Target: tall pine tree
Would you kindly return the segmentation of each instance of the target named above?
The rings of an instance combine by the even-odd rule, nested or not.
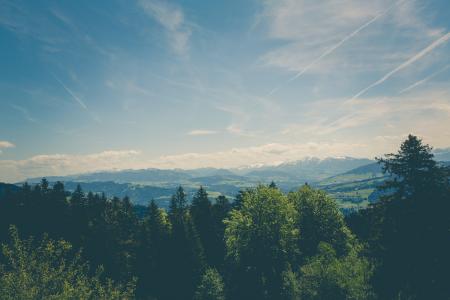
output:
[[[206,265],[203,250],[200,239],[188,209],[186,195],[182,187],[179,187],[172,198],[169,211],[169,215],[172,227],[169,245],[170,256],[169,265],[171,275],[171,282],[173,286],[168,292],[168,299],[189,299],[193,297],[198,281]]]
[[[214,263],[213,261],[214,253],[213,255],[215,240],[215,233],[212,215],[212,206],[207,194],[206,190],[201,186],[194,196],[192,203],[190,207],[190,213],[196,229],[199,235],[200,240],[204,249],[207,262],[210,265]]]

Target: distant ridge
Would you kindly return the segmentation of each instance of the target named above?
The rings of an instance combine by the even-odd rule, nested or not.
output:
[[[161,207],[167,207],[171,196],[177,186],[183,185],[190,199],[199,186],[204,186],[212,199],[222,194],[232,199],[242,189],[253,187],[261,183],[267,184],[273,181],[285,192],[297,189],[306,182],[327,192],[336,199],[340,207],[344,209],[351,209],[363,207],[376,200],[378,196],[375,189],[385,178],[380,165],[373,160],[362,158],[343,157],[322,159],[310,157],[301,160],[282,163],[275,166],[263,166],[234,169],[212,168],[202,168],[189,170],[177,169],[168,170],[160,169],[151,169],[112,171],[106,171],[66,176],[52,176],[47,178],[51,183],[62,180],[69,191],[74,190],[79,183],[85,191],[104,192],[110,197],[115,196],[120,197],[129,196],[134,203],[145,205],[153,198]],[[445,149],[435,151],[437,159],[445,159],[450,153]],[[41,178],[30,178],[28,182],[32,184],[40,182]]]
[[[257,181],[273,180],[279,178],[285,180],[301,180],[316,181],[351,170],[355,168],[369,164],[374,161],[364,158],[356,158],[346,157],[321,159],[312,157],[308,157],[302,160],[283,163],[275,166],[270,166],[252,167],[240,169],[206,168],[202,168],[186,170],[182,169],[159,169],[153,168],[136,170],[104,171],[64,176],[53,176],[45,177],[50,181],[79,181],[83,182],[110,181],[121,183],[134,183],[147,184],[153,182],[180,182],[189,181],[193,178],[199,177],[220,176],[240,176],[251,177]],[[41,177],[27,179],[28,182],[34,183],[40,181]]]

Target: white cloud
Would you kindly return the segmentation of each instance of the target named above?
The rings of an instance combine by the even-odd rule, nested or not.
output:
[[[189,169],[203,167],[212,167],[227,168],[266,165],[275,165],[285,162],[312,156],[322,158],[332,156],[357,156],[361,149],[368,148],[364,144],[326,143],[317,143],[311,142],[302,144],[293,144],[271,143],[259,146],[236,148],[223,151],[207,153],[191,153],[162,156],[153,160],[149,160],[142,156],[140,152],[135,150],[113,151],[106,151],[98,153],[83,155],[56,154],[50,155],[39,155],[23,160],[0,160],[0,181],[15,182],[33,177],[52,176],[58,176],[105,170],[136,169],[149,168],[180,168]]]
[[[192,33],[192,29],[187,23],[185,19],[184,13],[181,7],[169,3],[165,1],[153,0],[139,0],[139,4],[146,14],[155,20],[166,30],[170,45],[175,53],[179,55],[186,55],[189,49],[189,40]]]
[[[245,130],[240,126],[237,124],[230,124],[226,129],[228,133],[233,134],[238,136],[247,137],[253,137],[258,133]]]
[[[299,72],[294,76],[287,81],[288,83],[300,77],[317,64],[324,58],[331,54],[340,47],[346,42],[351,39],[358,34],[367,27],[385,15],[393,8],[400,3],[396,3],[392,5],[385,10],[381,12],[359,27],[351,33],[343,38],[336,44],[326,49],[326,51],[321,54],[311,62],[307,65]],[[279,87],[272,90],[269,94],[274,94],[279,88]]]
[[[447,42],[450,38],[450,32],[436,40],[424,49],[410,58],[399,66],[385,75],[380,79],[370,85],[356,94],[352,99],[358,98],[364,94],[371,89],[381,84],[398,72],[412,64],[435,49],[437,47]]]
[[[205,167],[211,167],[232,168],[249,166],[274,165],[289,161],[293,161],[312,156],[322,158],[332,156],[340,156],[357,155],[357,151],[368,146],[361,144],[329,143],[317,143],[311,142],[302,144],[291,144],[271,143],[259,146],[249,147],[235,148],[225,151],[209,153],[189,153],[176,155],[163,156],[153,163],[158,167],[169,168],[183,168],[187,169]]]
[[[266,65],[285,69],[301,75],[307,69],[310,74],[330,73],[333,69],[342,71],[343,67],[357,71],[384,70],[398,63],[398,59],[403,59],[404,55],[409,55],[424,44],[442,34],[442,29],[429,26],[421,14],[421,5],[420,1],[411,0],[407,1],[397,1],[398,5],[392,5],[392,1],[388,0],[361,1],[357,0],[344,0],[338,1],[330,0],[316,1],[298,0],[282,0],[278,1],[265,1],[263,13],[259,17],[261,26],[266,26],[269,38],[279,40],[282,44],[261,56],[262,62]],[[395,33],[395,40],[402,40],[402,43],[392,45],[389,35]],[[390,54],[394,52],[403,53],[396,59]]]
[[[343,102],[343,99],[335,99],[320,101],[310,104],[309,110],[302,123],[288,125],[280,132],[286,136],[316,137],[331,138],[337,133],[343,133],[354,138],[357,131],[364,132],[366,136],[372,136],[366,133],[372,130],[383,130],[387,124],[396,124],[388,128],[391,132],[395,129],[398,135],[407,132],[417,133],[417,131],[427,132],[426,136],[433,137],[437,141],[442,132],[442,128],[450,128],[450,92],[448,88],[423,91],[414,95],[400,95],[392,97],[371,97]],[[450,142],[442,138],[441,142]],[[430,128],[434,128],[435,132],[431,132]]]
[[[7,141],[0,141],[0,148],[12,148],[16,146],[12,143]]]
[[[12,143],[7,141],[1,141],[0,139],[0,153],[1,155],[2,151],[1,149],[4,148],[12,148],[16,146]]]
[[[411,90],[427,82],[431,79],[445,71],[450,68],[450,64],[443,67],[443,68],[436,71],[424,78],[414,83],[403,89],[398,93],[401,94],[402,94]]]
[[[134,150],[125,150],[121,151],[106,151],[98,153],[83,155],[55,154],[49,155],[40,155],[34,156],[28,159],[20,160],[0,160],[0,181],[4,181],[13,182],[23,180],[32,177],[66,175],[103,170],[123,169],[130,168],[136,168],[140,167],[142,160],[139,156],[141,152]]]
[[[205,130],[199,129],[197,130],[193,130],[188,132],[187,134],[192,136],[196,136],[211,135],[217,134],[217,131],[209,130]]]

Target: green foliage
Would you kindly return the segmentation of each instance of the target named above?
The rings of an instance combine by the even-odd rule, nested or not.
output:
[[[1,266],[0,279],[0,293],[2,299],[120,299],[133,299],[134,282],[129,283],[125,286],[116,285],[112,280],[101,280],[101,268],[94,276],[89,275],[89,269],[87,264],[82,262],[79,254],[73,254],[72,247],[68,242],[62,240],[56,241],[45,238],[35,247],[32,239],[20,240],[16,227],[11,227],[11,245],[3,245],[3,259],[5,263]]]
[[[444,177],[435,161],[431,152],[432,148],[428,145],[424,145],[420,139],[410,134],[407,139],[402,144],[398,153],[385,154],[385,158],[378,158],[378,162],[383,165],[383,171],[394,177],[386,182],[383,188],[394,188],[396,193],[400,193],[403,197],[418,190],[432,187],[436,182],[441,182]]]
[[[225,234],[227,249],[227,255],[238,262],[246,258],[253,257],[257,253],[263,256],[267,256],[272,259],[278,259],[284,256],[292,249],[293,243],[296,239],[299,231],[294,228],[296,215],[293,205],[288,200],[286,196],[282,194],[280,190],[263,186],[259,186],[254,190],[250,190],[244,193],[243,200],[243,204],[241,209],[231,211],[230,216],[225,222],[227,226]]]
[[[194,196],[190,208],[190,213],[193,222],[197,231],[205,252],[206,261],[210,264],[215,264],[213,251],[215,250],[215,243],[217,242],[215,238],[215,231],[213,221],[212,209],[212,205],[209,199],[206,190],[201,186]]]
[[[176,283],[176,288],[172,287],[168,293],[170,299],[182,299],[191,298],[194,294],[197,283],[205,267],[205,259],[203,246],[192,218],[188,209],[184,191],[180,186],[172,198],[171,207],[169,212],[169,216],[172,226],[168,247],[168,251],[170,256],[169,262],[169,267],[172,271],[171,277],[171,281]]]
[[[242,207],[238,210],[232,210],[229,217],[226,221],[225,237],[228,257],[241,272],[235,282],[239,286],[240,277],[245,278],[250,277],[251,286],[237,287],[238,290],[244,288],[248,293],[262,297],[274,297],[279,294],[281,287],[281,275],[287,262],[295,253],[295,247],[299,232],[295,227],[296,213],[293,205],[280,190],[264,186],[259,186],[254,190],[247,191],[243,194]]]
[[[325,242],[330,244],[337,251],[338,255],[343,255],[349,252],[352,247],[354,242],[354,238],[345,223],[344,218],[337,206],[336,202],[322,191],[312,189],[309,185],[305,185],[297,191],[289,193],[288,198],[294,205],[297,212],[297,216],[296,223],[301,233],[299,241],[299,248],[302,254],[302,260],[314,255],[317,253],[317,248],[320,242]]]
[[[187,209],[187,202],[186,195],[183,188],[179,186],[176,191],[176,193],[172,196],[169,208],[169,212],[170,214],[171,220],[176,220],[182,218]]]
[[[360,212],[355,216],[349,217],[349,222],[362,240],[368,244],[367,250],[368,256],[377,262],[373,278],[373,284],[379,297],[383,299],[399,298],[404,299],[445,299],[450,293],[450,287],[445,275],[450,267],[450,243],[448,239],[450,228],[450,192],[448,172],[434,161],[431,147],[423,144],[419,138],[409,135],[396,154],[388,154],[383,158],[378,159],[389,178],[379,189],[383,196],[380,201],[364,211]]]
[[[301,295],[300,284],[298,276],[298,274],[292,271],[291,267],[289,265],[288,269],[283,272],[282,277],[282,286],[281,297],[279,298],[286,300],[300,300]]]
[[[225,225],[223,221],[227,218],[232,206],[229,201],[225,196],[221,195],[216,200],[212,207],[212,226],[214,229],[214,239],[211,251],[212,261],[211,265],[215,266],[219,268],[223,267],[224,263],[224,259],[226,254],[226,247],[224,237],[225,229]]]
[[[46,179],[34,186],[26,185],[0,194],[0,241],[5,244],[0,262],[0,298],[5,299],[124,299],[128,298],[169,300],[176,299],[239,299],[370,299],[375,296],[379,299],[445,299],[450,293],[447,273],[450,268],[450,244],[447,239],[450,228],[450,199],[449,172],[434,162],[430,147],[410,135],[398,152],[381,159],[387,180],[377,193],[383,196],[381,201],[346,218],[347,224],[335,201],[324,192],[316,190],[307,185],[285,196],[274,184],[241,191],[233,204],[220,195],[212,205],[204,188],[198,190],[190,206],[182,186],[178,188],[172,198],[168,212],[159,208],[153,200],[147,209],[134,207],[127,197],[107,199],[103,194],[86,193],[79,187],[72,193],[66,192],[62,183],[55,183],[52,188]],[[346,183],[347,193],[367,193],[381,177],[366,182],[367,190],[352,191],[351,183]],[[83,248],[83,256],[97,272],[93,272],[73,249]],[[15,224],[26,240],[20,240],[16,231],[8,232],[9,224]],[[337,184],[333,192],[345,192]],[[135,294],[133,280],[137,276]]]
[[[301,299],[308,300],[318,299],[323,300],[335,300],[346,299],[350,300],[369,299],[372,297],[369,280],[371,273],[371,268],[369,263],[366,259],[358,257],[357,251],[353,250],[347,255],[339,258],[331,245],[324,243],[320,243],[317,255],[308,260],[307,264],[303,265],[300,270],[300,283]]]
[[[136,272],[138,276],[138,281],[136,294],[139,298],[143,298],[149,294],[158,298],[162,298],[166,290],[170,288],[170,274],[167,265],[170,259],[166,250],[169,246],[169,240],[171,229],[171,225],[167,213],[162,209],[158,208],[153,199],[148,208],[148,212],[142,221],[140,235],[140,244],[137,251],[137,260],[139,263],[136,267]]]
[[[225,300],[225,291],[224,284],[222,278],[216,269],[208,268],[203,275],[201,279],[200,283],[197,288],[196,292],[194,296],[194,300]]]

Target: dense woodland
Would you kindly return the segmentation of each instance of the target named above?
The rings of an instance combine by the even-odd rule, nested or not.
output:
[[[58,182],[51,187],[44,178],[40,184],[4,192],[0,200],[0,240],[3,245],[0,261],[0,298],[5,299],[301,299],[450,299],[450,198],[449,171],[434,161],[430,147],[414,136],[409,136],[397,153],[377,159],[389,177],[379,188],[381,199],[367,208],[344,216],[333,199],[324,192],[305,185],[287,194],[280,191],[274,183],[242,191],[233,200],[222,196],[212,200],[201,186],[190,204],[181,186],[175,191],[168,210],[161,209],[152,201],[144,212],[138,212],[128,199],[108,198],[104,195],[83,192],[80,187],[72,193],[65,191],[63,183]]]

